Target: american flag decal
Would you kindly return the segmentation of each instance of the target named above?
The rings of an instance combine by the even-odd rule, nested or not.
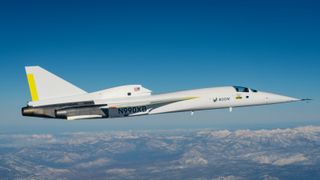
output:
[[[134,90],[135,92],[140,91],[140,87],[135,87]]]

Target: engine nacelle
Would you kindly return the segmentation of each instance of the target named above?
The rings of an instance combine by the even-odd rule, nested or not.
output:
[[[108,112],[100,109],[99,107],[80,107],[76,108],[70,108],[60,109],[55,111],[55,115],[57,118],[61,118],[65,119],[69,117],[78,116],[85,116],[96,115],[100,115],[102,117],[108,117]]]
[[[54,118],[56,117],[55,114],[55,109],[50,107],[38,107],[40,108],[35,107],[31,107],[27,106],[28,107],[23,107],[21,110],[23,116],[38,117]]]

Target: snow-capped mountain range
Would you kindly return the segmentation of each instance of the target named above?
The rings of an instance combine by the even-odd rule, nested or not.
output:
[[[108,132],[93,133],[87,132],[56,134],[35,134],[31,135],[21,134],[0,134],[0,179],[92,179],[217,179],[318,179],[320,175],[320,126],[308,126],[289,129],[257,130],[239,130],[235,131],[221,130],[180,130],[146,131]]]

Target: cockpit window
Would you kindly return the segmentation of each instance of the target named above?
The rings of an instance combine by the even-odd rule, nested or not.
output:
[[[251,89],[252,92],[257,93],[258,91],[259,90]]]
[[[249,88],[238,86],[234,86],[235,90],[238,92],[249,92]]]

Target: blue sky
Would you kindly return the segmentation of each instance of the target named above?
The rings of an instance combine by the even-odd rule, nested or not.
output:
[[[320,69],[320,5],[314,1],[200,1],[161,1],[157,2],[143,1],[108,1],[104,2],[94,1],[81,2],[75,1],[23,1],[21,2],[0,2],[0,64],[2,81],[0,97],[2,101],[0,108],[0,132],[49,132],[87,131],[143,129],[210,128],[222,129],[288,127],[303,125],[320,125],[319,101],[320,97]],[[20,109],[30,98],[24,70],[24,65],[39,65],[90,92],[119,85],[137,83],[141,84],[157,93],[187,89],[228,85],[241,85],[301,98],[314,98],[313,102],[237,109],[232,113],[222,110],[199,112],[191,117],[188,113],[109,120],[72,122],[21,117]]]

